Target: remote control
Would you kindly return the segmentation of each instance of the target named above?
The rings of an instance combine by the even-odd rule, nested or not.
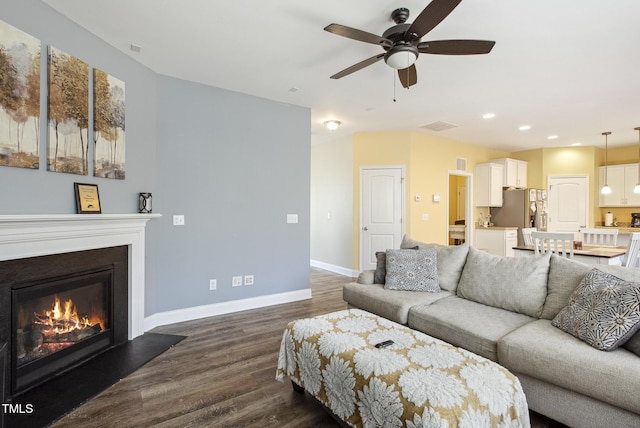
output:
[[[385,348],[390,346],[394,344],[395,343],[391,340],[387,340],[376,344],[375,347],[378,348]]]

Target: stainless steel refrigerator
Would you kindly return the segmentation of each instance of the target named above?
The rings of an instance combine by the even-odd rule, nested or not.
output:
[[[546,190],[538,189],[507,189],[503,191],[503,202],[502,207],[493,207],[490,209],[491,215],[491,221],[495,226],[508,227],[518,227],[518,246],[524,245],[522,234],[520,230],[523,228],[534,227],[539,231],[546,231],[547,227],[546,198]]]

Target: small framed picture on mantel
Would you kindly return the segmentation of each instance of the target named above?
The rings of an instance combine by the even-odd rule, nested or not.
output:
[[[100,214],[101,212],[100,197],[99,199],[98,185],[94,184],[90,184],[78,183],[74,183],[75,189],[76,204],[77,214]]]

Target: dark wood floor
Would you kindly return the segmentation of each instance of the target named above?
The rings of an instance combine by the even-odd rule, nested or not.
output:
[[[313,299],[159,327],[153,332],[187,335],[186,339],[54,424],[54,428],[111,427],[330,427],[340,427],[317,403],[307,396],[294,393],[289,382],[281,383],[275,380],[275,371],[282,332],[289,321],[347,308],[340,289],[350,278],[313,268],[310,273]],[[532,414],[533,428],[556,428],[562,426],[539,415]]]

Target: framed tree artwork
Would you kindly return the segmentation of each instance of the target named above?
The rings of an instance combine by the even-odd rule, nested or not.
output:
[[[94,175],[98,177],[121,179],[125,179],[125,83],[99,69],[93,69],[94,95]]]
[[[39,169],[40,99],[40,72],[41,44],[40,40],[0,20],[0,165],[35,169]]]
[[[49,171],[88,175],[88,143],[87,139],[88,129],[88,64],[52,46],[49,46],[48,65],[49,69],[48,82],[48,146],[47,166]]]

